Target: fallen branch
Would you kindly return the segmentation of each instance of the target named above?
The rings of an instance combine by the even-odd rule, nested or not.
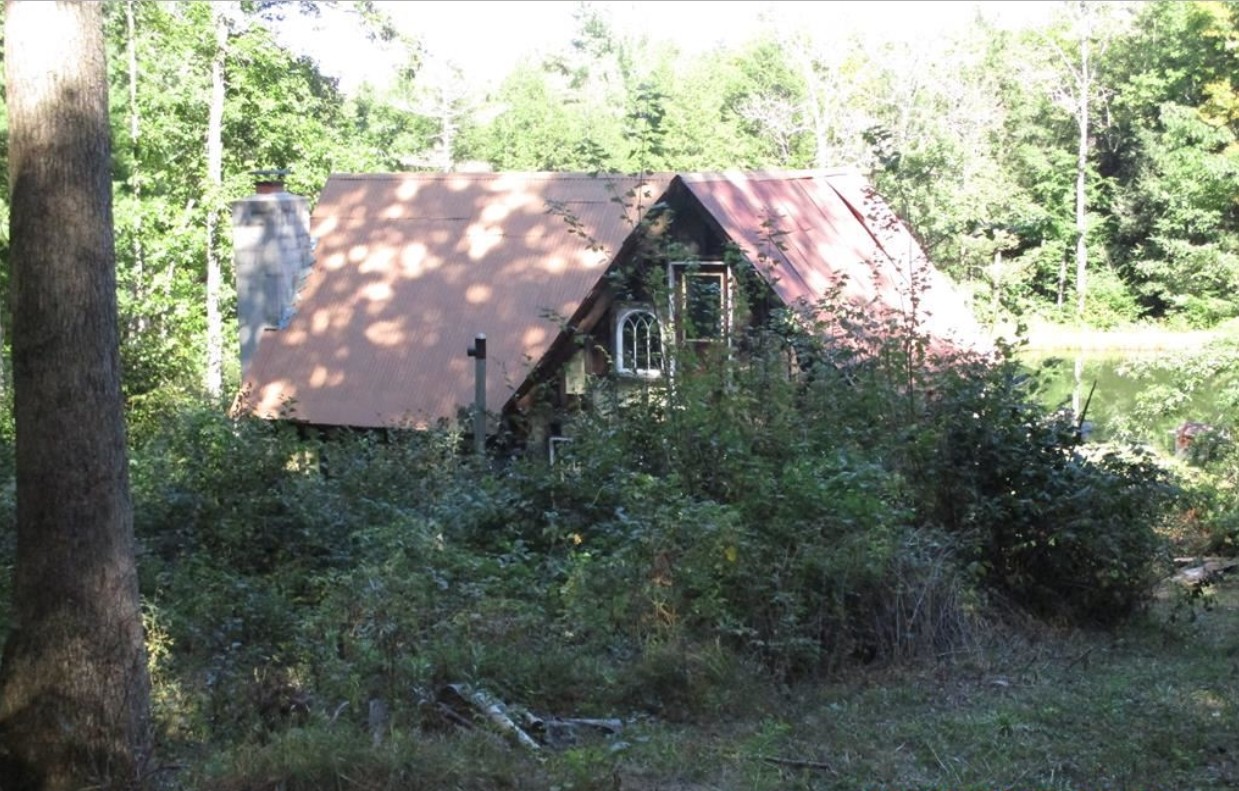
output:
[[[1199,585],[1208,584],[1233,571],[1239,567],[1239,560],[1233,559],[1222,559],[1206,559],[1194,566],[1182,569],[1174,576],[1174,580],[1187,585]]]
[[[1088,666],[1087,661],[1094,649],[1093,647],[1088,647],[1083,653],[1076,657],[1066,665],[1065,670],[1069,670],[1078,664],[1082,662],[1084,663],[1084,669],[1087,670]]]
[[[338,705],[331,716],[330,721],[331,725],[335,723],[339,717],[349,705],[349,701],[345,700]]]
[[[623,729],[623,722],[619,719],[540,717],[527,713],[523,724],[528,731],[538,737],[542,743],[551,748],[561,749],[580,743],[584,731],[608,737],[615,736]]]
[[[776,765],[815,770],[816,771],[825,771],[838,777],[838,771],[832,766],[826,763],[801,759],[793,759],[774,756],[762,755],[756,755],[757,759]]]
[[[1178,566],[1184,566],[1214,563],[1232,564],[1239,563],[1239,559],[1219,556],[1177,556],[1172,559],[1174,564]]]
[[[539,751],[542,747],[509,717],[503,703],[482,690],[474,689],[462,684],[447,684],[441,692],[440,698],[444,697],[444,693],[449,693],[458,701],[464,702],[481,714],[483,718],[501,732],[513,738],[522,746],[534,751]]]
[[[461,715],[449,706],[439,701],[435,706],[436,711],[445,719],[460,727],[467,729],[472,729],[473,723],[467,718]]]

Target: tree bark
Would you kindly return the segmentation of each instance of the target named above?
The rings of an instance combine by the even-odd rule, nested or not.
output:
[[[7,0],[5,19],[13,314],[12,345],[16,432],[17,541],[12,594],[12,623],[0,665],[0,776],[4,790],[64,791],[87,788],[135,788],[149,756],[149,690],[135,561],[120,378],[111,182],[111,155],[102,4]]]
[[[222,125],[225,94],[224,70],[228,31],[227,18],[219,4],[212,4],[212,11],[216,40],[211,70],[212,86],[210,102],[206,148],[208,165],[207,188],[210,193],[206,201],[206,238],[207,260],[206,283],[207,353],[205,380],[205,390],[213,397],[218,397],[222,390],[222,353],[223,342],[222,319],[220,308],[221,268],[218,245],[219,210],[217,206],[222,188]]]

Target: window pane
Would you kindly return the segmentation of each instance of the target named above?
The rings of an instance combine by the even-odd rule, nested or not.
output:
[[[721,338],[723,333],[723,281],[720,274],[685,273],[685,285],[686,317],[688,324],[686,337],[693,339]]]
[[[633,311],[624,316],[621,331],[621,370],[640,372],[655,371],[661,369],[661,341],[658,320],[652,313],[645,311]]]

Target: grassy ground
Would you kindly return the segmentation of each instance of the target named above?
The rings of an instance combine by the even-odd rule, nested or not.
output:
[[[774,713],[730,727],[708,740],[699,730],[666,730],[650,740],[665,757],[653,773],[619,787],[652,789],[923,788],[1167,789],[1232,788],[1239,784],[1239,586],[1232,585],[1210,597],[1210,611],[1174,611],[1175,597],[1165,596],[1147,622],[1118,634],[1044,634],[1038,639],[1010,643],[920,670],[864,674],[851,681],[789,691]]]
[[[1091,351],[1137,352],[1161,352],[1194,350],[1222,337],[1235,337],[1239,332],[1239,325],[1232,323],[1213,330],[1175,330],[1152,326],[1140,326],[1107,330],[1034,322],[1027,329],[1027,350],[1047,352]]]
[[[1115,634],[1020,629],[1021,637],[916,666],[852,672],[847,680],[772,690],[740,681],[716,692],[717,718],[697,712],[683,722],[649,719],[629,723],[618,737],[583,739],[570,749],[534,753],[483,730],[392,734],[377,746],[364,735],[346,736],[327,727],[292,731],[275,740],[225,757],[190,786],[218,789],[312,789],[494,788],[655,791],[894,788],[905,789],[1207,789],[1239,786],[1239,584],[1230,582],[1190,608],[1168,588],[1146,619]]]

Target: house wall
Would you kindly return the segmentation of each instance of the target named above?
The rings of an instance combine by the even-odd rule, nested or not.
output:
[[[519,401],[513,423],[528,452],[547,454],[551,437],[572,435],[572,421],[584,410],[604,413],[618,404],[645,397],[651,380],[617,373],[614,358],[615,332],[619,311],[636,304],[649,304],[662,318],[664,331],[668,332],[667,260],[697,260],[711,262],[726,260],[726,240],[712,223],[681,203],[672,223],[651,244],[617,261],[586,322],[578,326],[574,344],[555,360],[548,360],[548,370],[556,372]],[[732,331],[768,319],[770,303],[768,289],[753,291],[730,270],[729,282],[744,292],[733,302]],[[573,384],[577,375],[569,366],[583,366],[588,391],[582,395]],[[650,293],[644,283],[655,282],[659,293]]]

